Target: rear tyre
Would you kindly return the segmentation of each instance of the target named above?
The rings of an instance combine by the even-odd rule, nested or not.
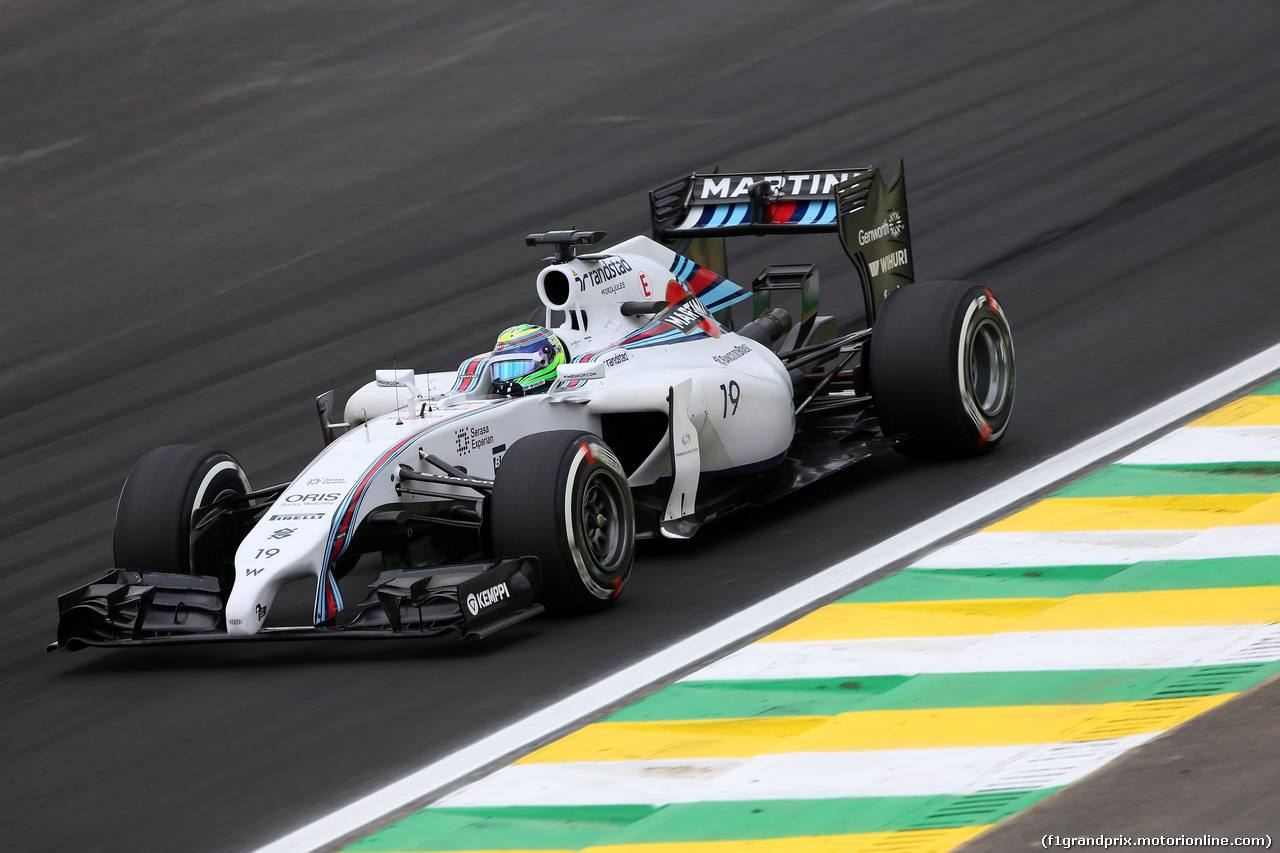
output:
[[[542,603],[553,613],[584,613],[607,608],[619,596],[632,568],[635,543],[635,514],[626,474],[611,449],[596,435],[578,431],[555,431],[531,435],[514,442],[504,455],[489,503],[488,520],[494,553],[498,556],[535,556],[540,560],[543,590]]]
[[[966,282],[923,282],[901,287],[889,295],[875,324],[870,344],[869,375],[871,391],[883,433],[896,439],[895,449],[911,457],[932,458],[969,456],[992,451],[1004,437],[1014,402],[1015,362],[1010,327],[1004,312],[988,288]]]
[[[114,530],[114,559],[117,568],[184,574],[214,574],[222,568],[194,566],[192,556],[192,516],[198,510],[231,493],[243,495],[250,491],[249,482],[238,462],[225,452],[202,446],[173,445],[155,448],[142,456],[131,471],[121,491]]]

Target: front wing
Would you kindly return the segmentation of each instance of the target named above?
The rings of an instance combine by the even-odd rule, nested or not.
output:
[[[46,648],[73,651],[90,646],[101,647],[311,639],[393,639],[449,636],[480,639],[542,612],[538,559],[518,556],[493,562],[382,572],[370,586],[371,593],[357,608],[357,616],[344,624],[267,628],[246,637],[227,634],[224,610],[226,595],[216,577],[115,569],[96,581],[60,596],[57,641]]]

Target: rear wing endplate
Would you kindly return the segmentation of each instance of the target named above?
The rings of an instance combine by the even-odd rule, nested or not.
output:
[[[886,185],[878,168],[796,172],[692,174],[650,192],[654,239],[669,246],[721,246],[718,253],[723,257],[722,238],[727,236],[838,232],[843,247],[858,271],[867,305],[868,319],[872,321],[887,295],[901,285],[914,281],[903,165],[900,161],[891,180]]]

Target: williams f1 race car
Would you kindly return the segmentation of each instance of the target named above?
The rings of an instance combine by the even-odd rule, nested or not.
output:
[[[114,571],[60,597],[57,641],[50,649],[305,638],[483,637],[544,611],[585,612],[607,608],[625,588],[639,537],[688,538],[700,526],[739,507],[764,504],[885,448],[920,457],[964,456],[990,452],[1006,434],[1014,398],[1014,349],[1006,315],[989,288],[966,282],[915,282],[902,164],[887,184],[877,168],[813,172],[691,175],[650,192],[653,231],[595,252],[603,232],[561,231],[529,235],[525,242],[555,252],[535,279],[541,324],[509,328],[493,351],[467,358],[455,372],[419,374],[410,369],[381,370],[346,402],[340,423],[332,390],[316,400],[325,447],[290,483],[256,490],[234,457],[216,449],[187,445],[158,447],[139,459],[121,490],[114,532]],[[836,232],[852,263],[865,305],[866,327],[849,330],[819,311],[819,274],[813,265],[768,266],[744,289],[726,278],[724,241],[728,236]],[[298,579],[314,587],[310,625],[279,625],[269,618],[282,586]],[[384,567],[359,601],[341,582],[363,554],[380,553]],[[752,319],[735,328],[731,306],[750,299]],[[796,315],[772,303],[786,291],[800,305]]]

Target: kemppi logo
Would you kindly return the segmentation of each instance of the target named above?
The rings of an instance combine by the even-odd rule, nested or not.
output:
[[[482,610],[505,599],[510,598],[510,594],[506,583],[501,583],[478,593],[469,594],[466,598],[465,605],[470,615],[475,616]]]

